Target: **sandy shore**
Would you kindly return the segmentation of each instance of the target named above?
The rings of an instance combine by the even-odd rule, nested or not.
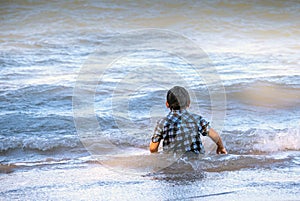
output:
[[[300,169],[295,167],[282,169],[248,169],[236,171],[212,172],[188,172],[180,174],[164,173],[146,174],[126,174],[126,172],[118,172],[104,167],[99,164],[83,164],[75,166],[69,165],[48,166],[17,171],[0,175],[1,184],[1,200],[76,200],[180,200],[275,200],[299,200],[300,194],[300,181],[299,177]]]

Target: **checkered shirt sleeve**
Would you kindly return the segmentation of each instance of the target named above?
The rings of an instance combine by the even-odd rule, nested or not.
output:
[[[164,123],[164,119],[162,119],[158,121],[154,131],[154,133],[152,137],[152,142],[155,143],[160,141],[163,137],[163,131]]]
[[[199,121],[198,127],[198,131],[201,135],[206,136],[209,134],[209,131],[211,127],[210,128],[209,122],[208,122],[203,118],[200,116]]]

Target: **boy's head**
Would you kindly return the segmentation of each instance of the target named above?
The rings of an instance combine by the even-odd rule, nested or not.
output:
[[[170,110],[179,110],[186,109],[190,104],[190,97],[188,91],[184,88],[179,86],[175,86],[169,90],[167,94],[167,100],[166,104],[169,109],[170,107]]]

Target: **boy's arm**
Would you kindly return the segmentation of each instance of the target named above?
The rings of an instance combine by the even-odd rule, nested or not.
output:
[[[217,132],[212,128],[210,128],[209,131],[208,136],[216,143],[217,147],[216,153],[219,154],[227,154],[227,152],[224,146],[221,138]]]
[[[160,120],[159,122],[158,120],[158,122],[155,128],[153,136],[152,136],[149,148],[150,148],[150,152],[153,153],[158,152],[158,148],[161,140],[162,138],[163,128],[162,130],[163,125]]]
[[[152,142],[151,140],[150,147],[150,152],[153,153],[158,152],[158,148],[160,143],[160,141],[156,142]]]

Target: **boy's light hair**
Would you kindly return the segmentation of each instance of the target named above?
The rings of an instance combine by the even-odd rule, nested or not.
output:
[[[190,97],[188,91],[184,88],[179,86],[175,86],[169,90],[167,94],[167,101],[169,105],[170,110],[179,110],[186,109],[190,104]]]

